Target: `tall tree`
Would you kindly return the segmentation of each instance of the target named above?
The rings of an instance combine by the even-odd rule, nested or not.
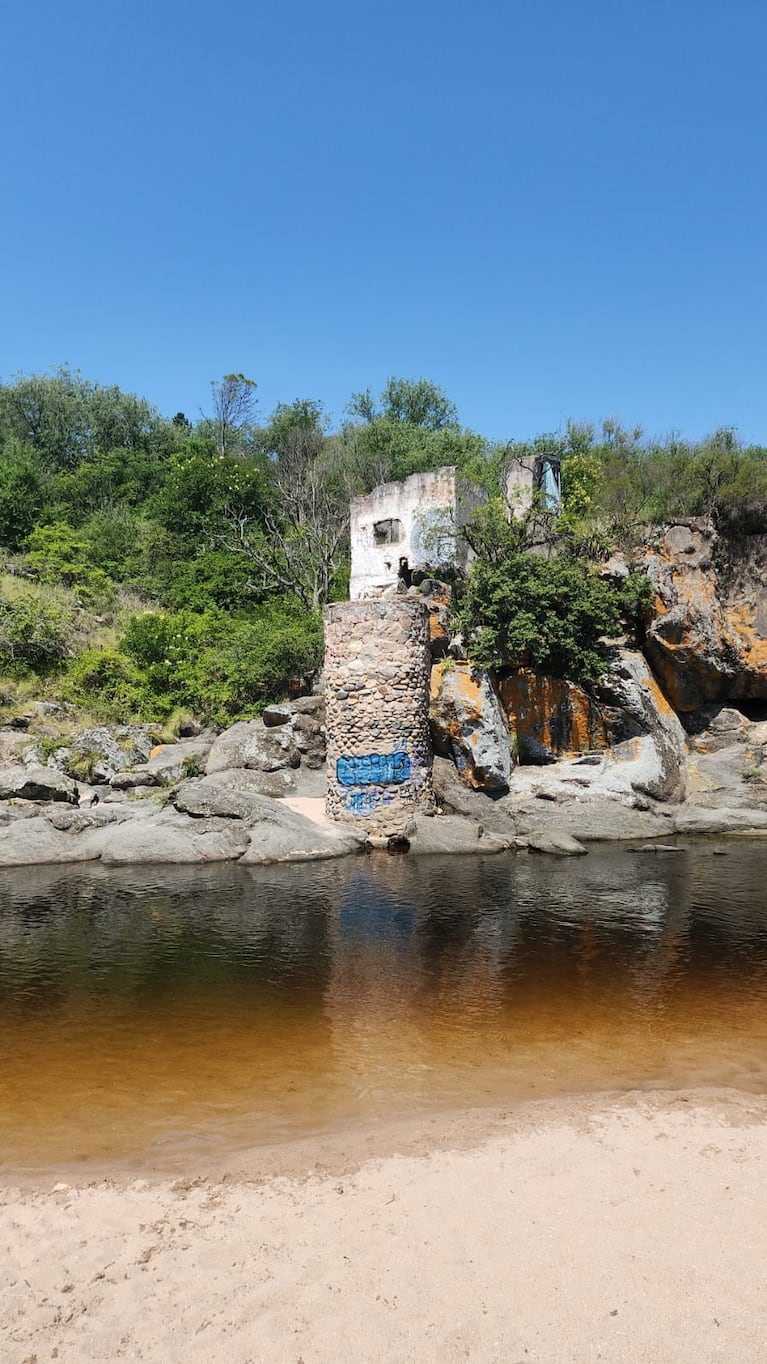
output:
[[[308,401],[278,406],[264,435],[271,457],[268,468],[271,491],[258,521],[241,502],[232,501],[227,512],[228,531],[214,538],[222,548],[246,555],[256,570],[258,588],[294,595],[307,610],[316,611],[329,600],[333,585],[348,558],[349,500],[356,486],[348,463],[344,438],[324,436],[322,406]]]
[[[241,373],[231,373],[223,376],[220,381],[211,383],[216,440],[219,454],[223,456],[230,452],[245,427],[252,423],[255,414],[256,402],[256,382]]]
[[[112,449],[149,449],[167,425],[150,403],[114,386],[105,387],[82,378],[80,374],[63,367],[51,375],[18,376],[12,383],[0,385],[0,439],[15,438],[33,447],[53,470],[71,468],[82,460]]]
[[[448,427],[458,427],[458,410],[441,388],[432,382],[423,378],[415,380],[391,377],[387,380],[377,404],[370,390],[352,395],[346,409],[348,415],[368,423],[380,418],[386,421],[407,423],[433,432]]]

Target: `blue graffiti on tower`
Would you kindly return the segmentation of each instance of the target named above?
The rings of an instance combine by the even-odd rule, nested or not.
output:
[[[401,784],[409,780],[411,775],[411,768],[409,756],[404,750],[385,755],[371,754],[360,756],[341,756],[337,761],[337,781],[344,786]]]
[[[342,798],[342,802],[345,809],[355,816],[365,816],[373,814],[381,803],[376,792],[355,790],[346,792]]]

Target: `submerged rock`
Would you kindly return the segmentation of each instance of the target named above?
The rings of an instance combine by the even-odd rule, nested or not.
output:
[[[571,835],[554,829],[547,829],[532,832],[527,835],[527,847],[533,852],[567,857],[572,856],[585,855],[588,850],[578,839]]]

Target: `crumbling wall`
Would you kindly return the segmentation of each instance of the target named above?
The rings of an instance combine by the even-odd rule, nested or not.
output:
[[[430,663],[428,610],[418,598],[405,596],[331,604],[325,611],[325,679],[328,783],[326,808],[330,817],[387,837],[406,834],[416,812],[433,810],[432,761],[428,719]]]
[[[539,494],[545,507],[552,512],[558,512],[561,504],[561,475],[559,458],[552,455],[532,455],[513,457],[506,468],[504,488],[508,514],[511,519],[521,519],[531,510],[535,493]]]
[[[433,472],[413,475],[405,480],[379,486],[367,495],[352,500],[350,512],[351,556],[350,596],[352,600],[374,596],[397,584],[402,563],[410,570],[416,567],[436,569],[447,567],[466,567],[470,551],[459,530],[475,507],[485,500],[484,492],[467,484],[455,467],[449,466]]]

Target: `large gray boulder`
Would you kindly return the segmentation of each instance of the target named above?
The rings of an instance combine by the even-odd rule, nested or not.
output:
[[[202,863],[237,860],[248,847],[249,833],[240,822],[228,819],[193,819],[168,808],[148,818],[126,821],[101,832],[101,860],[107,864],[141,863],[146,864],[177,863]]]
[[[16,799],[42,801],[59,801],[77,805],[78,797],[78,788],[74,780],[53,768],[34,763],[27,765],[16,765],[3,767],[0,771],[0,800]]]
[[[261,719],[236,723],[216,738],[207,757],[205,768],[207,774],[239,768],[252,769],[264,772],[274,772],[286,768],[297,768],[301,761],[301,754],[297,745],[292,724],[266,726]]]
[[[764,763],[760,745],[758,752],[737,742],[729,747],[717,749],[710,753],[693,752],[690,757],[688,802],[694,806],[722,807],[767,808],[767,767]]]
[[[737,834],[746,835],[767,835],[767,810],[721,807],[717,809],[690,806],[686,806],[675,812],[673,820],[673,831],[678,834],[705,835]]]
[[[490,831],[482,824],[458,814],[438,816],[416,816],[415,829],[408,837],[410,853],[418,855],[435,854],[471,854],[494,855],[508,850],[513,847],[513,835],[505,837]]]
[[[432,670],[431,685],[430,722],[435,753],[451,758],[465,782],[476,790],[503,792],[508,790],[513,763],[509,734],[500,703],[488,673],[467,663],[456,663],[451,660],[436,664]]]
[[[599,688],[601,700],[621,708],[629,725],[635,730],[634,735],[614,748],[612,756],[626,765],[625,772],[632,790],[660,801],[675,803],[684,801],[687,784],[687,742],[681,723],[654,678],[647,662],[641,654],[623,649],[619,653],[607,676],[601,680]]]
[[[251,825],[275,815],[275,800],[260,790],[260,779],[266,775],[273,780],[276,774],[264,774],[243,769],[235,769],[229,771],[217,772],[205,777],[183,783],[174,794],[173,801],[176,810],[193,818],[208,818],[215,817],[241,820]]]
[[[325,860],[363,851],[365,844],[364,836],[343,825],[318,824],[278,801],[270,801],[262,819],[250,828],[250,843],[241,860],[243,863],[256,864],[290,861]]]
[[[260,797],[277,799],[294,794],[297,783],[297,770],[290,768],[280,769],[273,772],[264,772],[253,769],[236,768],[217,771],[195,780],[193,787],[203,789],[210,794],[211,800],[217,791],[228,792],[234,790]],[[174,798],[190,789],[194,783],[188,781],[178,786]]]
[[[79,836],[58,829],[41,814],[36,817],[20,820],[0,829],[0,866],[11,866],[85,862],[97,859],[101,853],[100,835],[85,833]]]
[[[450,812],[461,815],[479,824],[502,839],[512,838],[515,832],[513,810],[507,801],[495,800],[489,795],[471,788],[461,779],[453,762],[445,758],[435,757],[433,764],[433,785],[438,804]]]
[[[583,855],[587,853],[587,849],[580,841],[570,834],[554,829],[536,830],[527,835],[528,849],[533,852],[564,857]]]

